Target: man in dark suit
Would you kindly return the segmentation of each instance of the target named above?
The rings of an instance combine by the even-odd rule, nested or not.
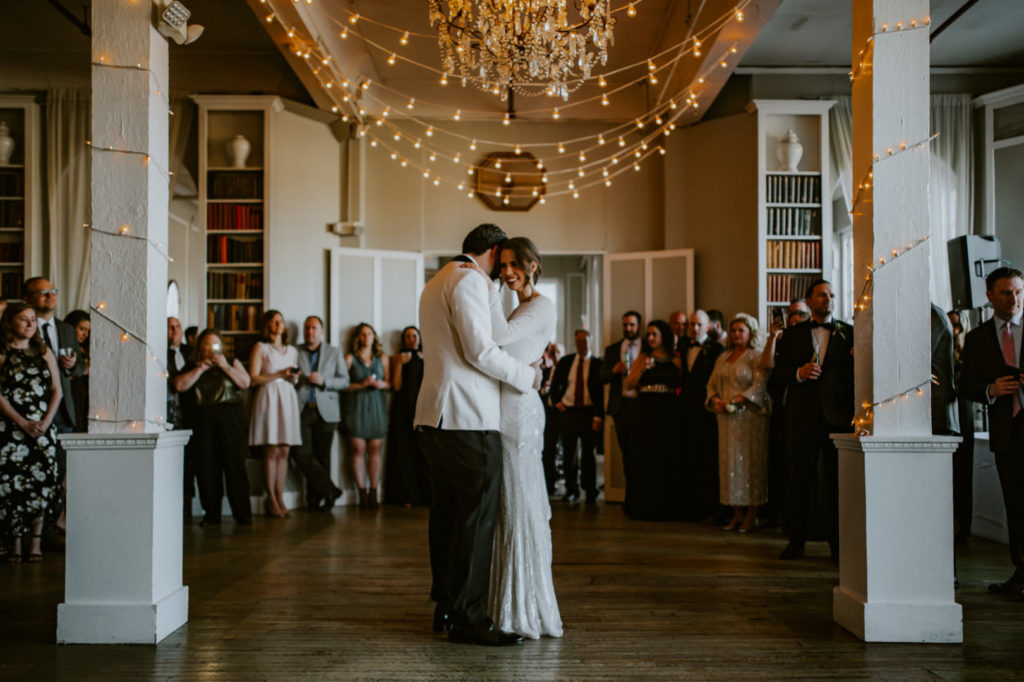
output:
[[[58,290],[44,277],[31,277],[23,285],[23,300],[36,311],[39,331],[44,341],[56,355],[60,369],[60,378],[63,395],[61,404],[53,420],[59,434],[75,430],[75,408],[70,383],[72,377],[81,376],[85,371],[84,361],[77,353],[78,343],[74,328],[55,317]]]
[[[595,450],[597,437],[602,425],[603,386],[601,380],[601,362],[592,356],[590,350],[590,333],[586,329],[575,330],[574,339],[576,352],[561,359],[555,369],[549,398],[560,415],[560,435],[563,448],[566,488],[565,501],[571,503],[578,501],[580,483],[586,495],[586,505],[595,505],[599,493],[596,480],[596,463]],[[580,452],[577,458],[577,440],[580,444]]]
[[[829,434],[850,432],[854,411],[853,326],[833,319],[834,295],[830,282],[819,278],[808,287],[805,299],[811,314],[810,320],[787,328],[779,341],[775,372],[787,391],[786,427],[789,458],[787,492],[787,533],[789,541],[779,558],[788,560],[802,557],[809,532],[814,491],[824,488],[824,498],[821,503],[825,536],[829,543],[833,561],[838,561],[838,454]],[[824,485],[819,486],[817,473],[820,460],[824,474]]]
[[[550,401],[551,384],[556,366],[564,354],[564,349],[561,344],[553,342],[549,344],[544,353],[540,367],[542,372],[542,383],[539,393],[545,410],[545,423],[543,441],[542,459],[547,489],[549,496],[554,494],[557,480],[560,476],[559,452],[560,415]]]
[[[347,366],[341,349],[323,342],[324,331],[322,319],[316,315],[305,318],[303,329],[304,344],[297,346],[297,362],[301,375],[296,389],[299,397],[302,444],[292,449],[291,460],[306,478],[306,504],[311,511],[331,511],[342,492],[330,478],[330,455],[335,433],[341,418],[339,392],[349,386],[350,380]]]
[[[992,592],[1024,596],[1024,409],[1024,353],[1022,349],[1022,311],[1024,307],[1024,276],[1019,269],[1002,267],[993,271],[986,279],[986,292],[995,316],[967,334],[961,354],[962,363],[961,392],[972,400],[988,405],[989,417],[990,449],[994,452],[1006,513],[1010,555],[1016,570],[1008,581],[988,586]]]
[[[180,320],[175,317],[167,317],[167,357],[166,368],[167,372],[166,417],[167,423],[173,428],[183,428],[187,420],[185,416],[190,407],[188,403],[193,392],[179,394],[174,388],[174,380],[186,366],[192,354],[192,348],[183,343],[183,330]],[[192,500],[195,496],[195,475],[192,438],[185,446],[183,460],[184,470],[184,517],[186,521],[191,520],[191,512]]]
[[[632,362],[639,356],[642,347],[641,336],[642,317],[638,311],[628,311],[621,317],[623,337],[605,348],[601,370],[601,382],[610,386],[605,414],[613,418],[615,425],[618,443],[623,459],[623,472],[627,482],[627,486],[635,461],[633,454],[633,443],[638,436],[637,431],[639,418],[636,391],[626,391],[623,386],[623,379],[628,373]],[[627,496],[626,506],[628,515],[629,500]]]
[[[681,382],[680,401],[682,412],[682,438],[686,444],[684,456],[689,462],[685,468],[692,473],[683,484],[685,488],[684,503],[687,507],[683,517],[693,520],[701,520],[710,515],[715,516],[719,506],[718,461],[718,444],[716,415],[705,408],[707,384],[717,359],[725,348],[710,336],[710,318],[705,311],[698,309],[690,315],[687,327],[688,341],[684,353],[680,355],[681,363]]]

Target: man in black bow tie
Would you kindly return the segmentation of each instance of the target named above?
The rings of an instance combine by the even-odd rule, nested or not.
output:
[[[786,517],[789,543],[780,555],[780,559],[796,559],[804,556],[804,546],[810,535],[823,536],[829,543],[833,561],[838,560],[838,454],[829,434],[850,432],[854,409],[853,326],[833,319],[834,295],[830,282],[819,278],[808,287],[806,301],[811,313],[811,319],[788,328],[780,339],[773,381],[783,385],[788,392],[786,422],[788,457],[787,510]],[[825,479],[820,486],[817,472],[820,459]],[[811,530],[811,520],[817,521],[821,529]],[[817,490],[824,490],[821,500],[814,500]]]

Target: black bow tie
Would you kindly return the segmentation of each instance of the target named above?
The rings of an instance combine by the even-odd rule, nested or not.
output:
[[[820,328],[824,328],[830,331],[833,331],[835,327],[834,322],[820,323],[816,321],[811,321],[811,329]]]

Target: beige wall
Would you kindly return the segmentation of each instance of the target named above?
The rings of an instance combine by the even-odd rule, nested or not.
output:
[[[719,308],[727,316],[740,311],[757,314],[757,196],[756,115],[745,113],[713,120],[683,129],[669,138],[668,154],[665,158],[665,248],[693,248],[695,252],[695,299],[700,308]]]

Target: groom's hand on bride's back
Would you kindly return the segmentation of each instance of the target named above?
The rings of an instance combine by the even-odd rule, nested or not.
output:
[[[540,390],[543,383],[543,373],[541,369],[541,365],[543,358],[540,358],[534,362],[529,367],[533,368],[535,374],[533,384],[533,390]]]

